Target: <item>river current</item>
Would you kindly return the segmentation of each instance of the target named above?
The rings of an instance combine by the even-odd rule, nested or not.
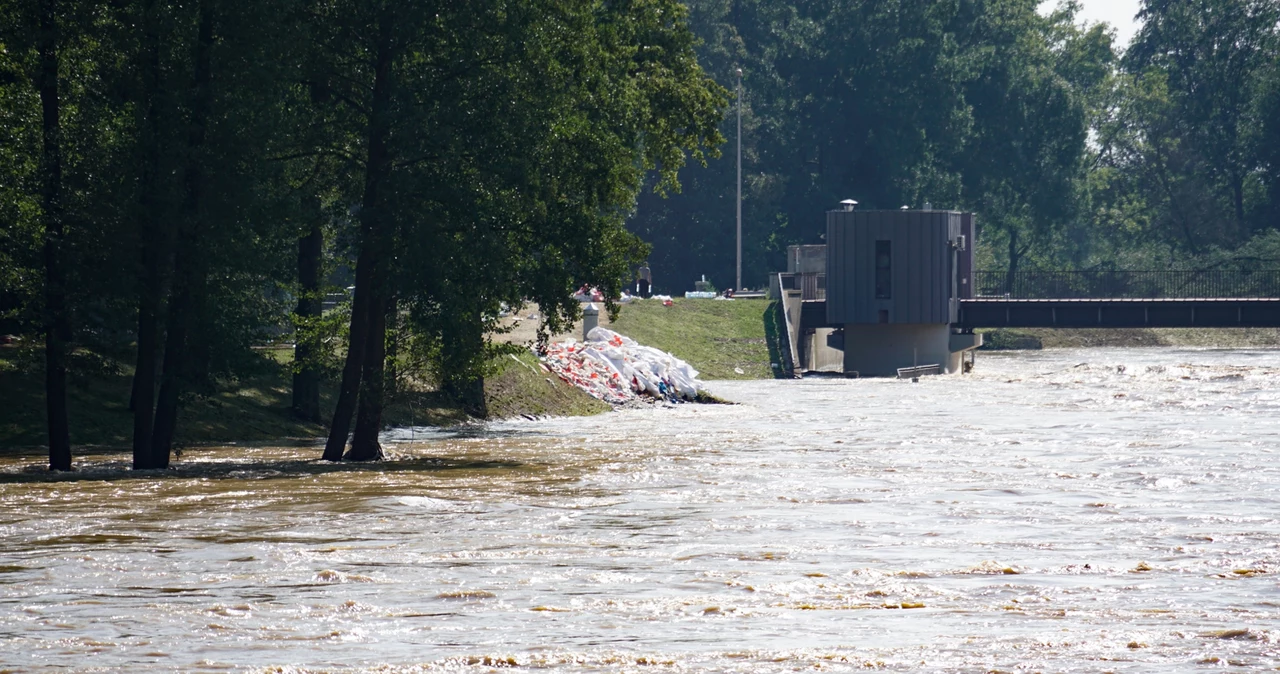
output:
[[[123,453],[80,457],[78,473],[51,479],[34,456],[0,456],[0,671],[294,671],[469,672],[505,668],[590,672],[991,671],[1145,672],[1270,669],[1280,666],[1280,350],[1095,349],[979,356],[976,373],[918,381],[821,379],[712,383],[712,391],[740,405],[658,407],[587,418],[508,422],[457,431],[401,430],[385,435],[396,459],[376,466],[323,465],[316,446],[189,449],[170,471],[134,473]]]

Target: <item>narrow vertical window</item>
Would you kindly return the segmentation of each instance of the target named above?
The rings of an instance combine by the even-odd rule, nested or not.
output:
[[[892,275],[892,264],[891,241],[879,240],[875,242],[875,293],[876,299],[891,299],[892,293],[891,279]]]

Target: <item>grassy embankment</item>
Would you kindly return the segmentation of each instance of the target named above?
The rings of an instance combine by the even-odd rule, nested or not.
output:
[[[639,301],[623,306],[618,319],[607,327],[634,339],[639,343],[666,351],[686,361],[699,370],[701,379],[760,379],[776,376],[772,364],[781,362],[778,352],[778,328],[776,303],[759,300],[742,300],[726,301],[675,299],[669,308],[654,300]]]

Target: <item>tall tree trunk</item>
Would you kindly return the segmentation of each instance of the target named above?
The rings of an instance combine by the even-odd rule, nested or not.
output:
[[[385,299],[385,281],[375,284],[374,294],[378,296],[370,308],[368,336],[366,346],[356,423],[350,449],[345,458],[354,461],[382,460],[385,456],[378,440],[384,403],[385,385],[384,377],[385,367],[386,320],[389,304]]]
[[[200,0],[194,60],[193,95],[188,132],[183,217],[180,223],[175,264],[175,277],[171,294],[163,370],[157,399],[152,441],[152,468],[163,468],[169,465],[173,439],[176,430],[180,396],[185,383],[191,379],[192,371],[187,339],[192,326],[199,324],[198,308],[205,306],[203,294],[207,291],[207,255],[199,249],[203,231],[203,198],[206,182],[203,154],[209,116],[212,105],[212,51],[214,42],[215,0]]]
[[[354,297],[352,305],[352,315],[348,339],[348,348],[329,434],[322,459],[329,461],[341,461],[356,404],[366,351],[365,346],[368,330],[369,301],[369,280],[372,251],[366,244],[362,247],[357,259]],[[366,240],[368,239],[368,226],[363,226]]]
[[[70,470],[72,466],[69,426],[66,359],[70,334],[70,322],[66,306],[63,249],[64,232],[62,202],[62,154],[60,121],[58,0],[41,0],[40,7],[39,59],[40,65],[40,96],[42,108],[42,199],[44,227],[45,296],[46,404],[49,444],[50,470]]]
[[[176,281],[174,295],[170,297],[166,335],[166,343],[159,391],[157,396],[152,441],[152,452],[148,468],[168,468],[173,439],[176,429],[179,398],[183,381],[185,354],[185,342],[192,309],[191,296],[188,281]],[[177,266],[189,262],[186,255],[178,255]]]
[[[310,231],[298,240],[298,273],[299,295],[295,315],[301,325],[319,318],[322,313],[322,301],[319,295],[321,288],[321,266],[323,250],[323,235],[319,213],[309,213],[312,223]],[[320,422],[319,371],[314,362],[318,348],[313,335],[300,333],[295,340],[292,411],[298,418],[314,422]]]
[[[139,195],[141,264],[139,279],[137,350],[130,408],[134,415],[133,442],[133,468],[138,469],[150,468],[152,463],[152,441],[160,306],[163,293],[163,268],[167,255],[167,235],[161,228],[159,189],[160,98],[161,66],[156,3],[152,0],[144,5],[141,19],[145,57],[141,65],[144,92],[142,134],[143,153]]]
[[[382,301],[379,297],[383,274],[378,268],[386,263],[383,243],[385,223],[381,213],[380,187],[391,172],[391,159],[388,146],[390,103],[393,17],[384,7],[379,22],[374,69],[374,83],[367,136],[368,153],[361,213],[362,237],[356,272],[356,284],[347,354],[333,419],[323,456],[324,460],[341,461],[365,371],[369,348],[371,317],[381,312]]]

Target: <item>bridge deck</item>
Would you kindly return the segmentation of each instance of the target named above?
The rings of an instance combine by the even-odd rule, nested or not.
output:
[[[1156,298],[1011,299],[997,298],[960,300],[958,328],[1029,327],[1118,328],[1149,327],[1280,327],[1280,298]]]

